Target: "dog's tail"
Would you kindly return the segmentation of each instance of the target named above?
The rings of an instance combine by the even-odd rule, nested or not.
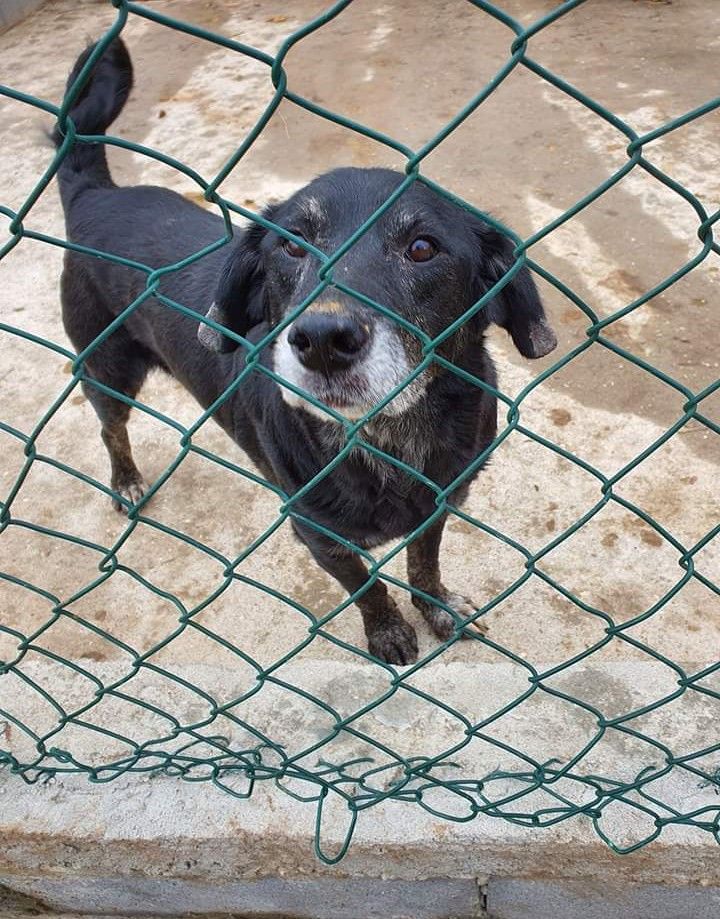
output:
[[[132,88],[133,72],[128,50],[120,38],[115,38],[95,65],[87,81],[68,112],[78,134],[102,135],[116,118],[125,104]],[[109,170],[106,157],[105,144],[75,141],[59,166],[58,177],[63,197],[88,187],[110,187],[114,185]],[[78,58],[68,78],[67,88],[71,87],[96,45],[90,45]],[[64,142],[64,136],[57,125],[51,136],[57,148]]]

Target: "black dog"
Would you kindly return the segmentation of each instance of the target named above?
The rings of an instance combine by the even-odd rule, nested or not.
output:
[[[513,266],[512,245],[498,231],[416,182],[334,266],[334,280],[389,308],[432,338],[440,334]],[[204,407],[210,406],[245,367],[245,350],[225,336],[151,297],[87,358],[85,391],[99,417],[112,468],[112,487],[128,504],[138,501],[146,487],[133,459],[126,428],[130,407],[93,386],[92,380],[135,398],[149,370],[157,366],[179,379]],[[420,339],[378,311],[330,286],[262,351],[260,362],[340,414],[355,420],[383,400],[421,362]],[[173,192],[155,187],[116,187],[107,168],[104,145],[75,143],[58,172],[69,240],[158,268],[171,265],[224,236],[223,221]],[[319,263],[304,247],[256,225],[236,232],[232,242],[184,268],[163,276],[160,293],[201,312],[253,343],[258,342],[317,287]],[[442,488],[450,484],[490,444],[496,433],[496,399],[484,389],[434,362],[363,427],[363,439],[413,467]],[[293,494],[333,460],[345,442],[342,424],[256,369],[214,415],[218,423],[243,448],[267,478]],[[295,505],[296,512],[360,547],[370,548],[413,532],[436,510],[434,491],[396,466],[358,446]],[[263,212],[269,220],[330,255],[388,198],[404,177],[389,170],[346,168],[323,175],[283,203]],[[440,346],[437,353],[476,378],[494,386],[496,375],[482,340],[491,320],[507,329],[520,353],[533,359],[556,347],[530,273],[523,267],[491,302]],[[145,272],[68,250],[62,280],[63,320],[76,349],[85,349],[146,286]],[[462,619],[474,611],[469,601],[446,590],[441,581],[437,558],[444,522],[441,517],[408,546],[408,583],[456,612],[456,616],[416,595],[412,599],[439,639],[462,632]],[[132,69],[126,47],[116,39],[99,62],[70,114],[79,133],[102,134],[122,109],[132,86]],[[371,654],[393,664],[409,664],[417,655],[416,635],[379,579],[358,598]],[[293,526],[316,560],[351,593],[367,585],[368,572],[357,554],[296,519]],[[467,480],[451,494],[455,505],[465,499]],[[74,79],[92,49],[85,50],[69,79]]]

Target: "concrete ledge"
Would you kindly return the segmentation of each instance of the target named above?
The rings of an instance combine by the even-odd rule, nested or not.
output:
[[[45,0],[2,0],[0,7],[0,33],[16,24],[45,3]]]
[[[20,883],[24,889],[52,909],[66,910],[71,904],[76,912],[109,915],[121,913],[141,917],[175,917],[180,910],[184,914],[238,914],[249,917],[267,917],[290,916],[300,919],[356,919],[360,917],[407,917],[411,919],[435,919],[439,917],[471,918],[481,915],[479,886],[472,880],[389,881],[377,879],[367,879],[360,881],[335,879],[311,880],[267,880],[229,883],[222,885],[173,880],[98,878],[74,883],[44,879],[25,880]]]
[[[316,806],[294,800],[269,782],[258,782],[250,799],[240,801],[206,781],[185,782],[171,775],[126,775],[109,782],[89,782],[84,776],[66,775],[28,786],[7,770],[0,771],[0,885],[49,900],[55,909],[77,909],[79,890],[85,891],[84,909],[100,911],[103,894],[117,912],[123,890],[138,909],[137,890],[159,883],[161,907],[187,901],[189,883],[201,911],[238,911],[239,883],[348,879],[377,886],[380,879],[394,882],[459,881],[460,887],[447,887],[447,895],[467,897],[475,879],[504,878],[555,883],[586,878],[590,864],[596,881],[608,887],[630,883],[720,886],[718,848],[712,834],[687,825],[667,825],[658,839],[628,856],[616,856],[598,837],[587,818],[575,817],[545,829],[531,829],[485,815],[459,824],[430,815],[416,804],[387,801],[360,812],[349,854],[334,867],[320,863],[313,852]],[[371,735],[409,757],[449,748],[462,732],[462,724],[434,716],[423,701],[403,690],[376,708]],[[378,694],[388,674],[371,664],[309,661],[283,667],[283,680],[323,699],[344,716]],[[515,709],[508,724],[509,737],[543,761],[548,758],[544,744],[565,761],[584,745],[595,726],[549,695],[543,708]],[[260,731],[270,729],[291,756],[327,731],[326,715],[302,698],[267,687],[255,694],[244,714]],[[462,708],[462,697],[472,685],[486,687],[492,709],[521,690],[519,677],[509,665],[434,664],[421,671],[422,689]],[[662,697],[667,679],[649,664],[607,664],[592,686],[608,715],[618,703],[634,707],[643,697]],[[627,779],[659,759],[656,748],[619,737],[592,751],[585,768]],[[156,674],[139,674],[125,689],[174,715],[183,725],[200,720],[199,699]],[[674,769],[654,792],[683,814],[718,805],[714,789]],[[84,702],[89,682],[65,667],[26,662],[22,670],[38,685],[48,685],[69,712]],[[687,709],[667,706],[662,720],[645,726],[675,751],[691,748],[705,722]],[[122,753],[107,734],[76,729],[52,740],[80,760],[98,767]],[[652,821],[637,810],[617,804],[609,806],[602,828],[619,844],[627,845],[652,831]],[[242,693],[248,676],[207,665],[175,666],[174,673],[207,688],[222,685],[228,699]],[[24,693],[4,679],[0,707],[46,731],[47,708],[36,693]],[[156,723],[144,724],[142,710],[129,704],[124,710],[108,709],[106,723],[97,711],[94,722],[142,742],[146,730],[158,738]],[[323,851],[332,856],[340,850],[350,825],[348,809],[329,799],[320,824]],[[493,744],[458,752],[463,777],[483,776],[497,766],[499,751]],[[355,737],[340,734],[321,755],[341,762],[359,753]],[[122,672],[119,664],[93,663],[94,673],[106,686]],[[10,745],[21,760],[29,761],[21,732],[13,728]],[[207,734],[226,734],[231,724],[214,720]],[[534,810],[541,802],[516,801],[517,810]],[[270,888],[251,888],[271,906]],[[304,764],[316,768],[318,752]]]
[[[590,877],[581,882],[556,882],[503,880],[491,881],[488,886],[487,905],[490,919],[579,919],[617,919],[683,919],[688,916],[694,919],[715,919],[720,913],[720,888],[674,888],[661,885],[622,885],[609,889]]]
[[[654,843],[621,858],[603,844],[585,818],[573,818],[547,829],[529,829],[482,815],[467,823],[452,823],[434,817],[412,803],[385,802],[362,812],[347,856],[333,867],[320,863],[312,852],[316,806],[295,801],[269,783],[259,783],[250,800],[237,800],[206,782],[184,782],[172,776],[126,776],[107,783],[92,783],[82,776],[61,776],[28,787],[6,770],[0,773],[0,885],[37,899],[55,912],[99,915],[176,916],[181,913],[331,919],[362,916],[389,919],[471,919],[485,915],[497,919],[559,919],[610,915],[603,904],[618,902],[612,916],[646,919],[717,916],[720,858],[712,835],[687,826],[668,826]],[[357,704],[359,694],[376,691],[377,667],[316,662],[287,670],[287,679],[332,699],[336,706]],[[427,742],[426,720],[411,700],[396,699],[378,722],[380,735],[407,750]],[[547,710],[542,721],[517,716],[512,729],[529,744],[546,737],[568,755],[581,738],[563,710]],[[495,705],[514,680],[502,665],[469,668],[459,664],[428,668],[433,679],[443,683],[446,693],[473,680],[492,689]],[[271,699],[259,704],[253,713],[259,724],[274,718],[279,732],[289,717],[299,743],[318,725],[298,707]],[[638,684],[653,693],[660,690],[648,666],[608,665],[605,675],[620,698]],[[664,792],[685,810],[717,802],[713,791],[672,775],[665,780]],[[322,846],[330,856],[341,848],[348,826],[347,811],[332,808],[323,816]],[[82,690],[53,671],[54,690],[71,707]],[[169,695],[162,701],[182,720],[198,702]],[[91,762],[108,755],[110,741],[92,731],[94,747],[83,748]],[[123,734],[142,730],[142,722],[131,712],[114,727]],[[192,676],[200,686],[220,678],[213,668],[196,666]],[[689,726],[669,720],[663,726],[682,745]],[[637,813],[628,810],[616,832],[633,835]],[[628,768],[629,747],[616,750],[618,767]],[[453,725],[437,725],[437,741],[446,743]],[[36,680],[50,679],[50,673],[27,665],[26,670]],[[110,681],[114,668],[103,663],[102,679]],[[225,671],[227,692],[238,691]],[[18,694],[2,704],[20,706]],[[487,762],[480,755],[475,764],[486,770]]]
[[[182,915],[241,915],[246,919],[358,919],[507,919],[601,919],[627,917],[634,919],[676,919],[691,916],[695,919],[715,919],[720,912],[720,887],[670,887],[658,884],[620,884],[608,889],[591,876],[580,881],[561,882],[494,878],[482,886],[473,880],[457,881],[315,880],[272,880],[229,883],[221,887],[189,881],[95,879],[78,882],[26,879],[20,883],[34,894],[32,900],[22,897],[0,898],[2,919],[21,919],[30,915],[52,915],[57,919],[104,916],[161,919]],[[75,906],[72,914],[64,912],[69,901]]]

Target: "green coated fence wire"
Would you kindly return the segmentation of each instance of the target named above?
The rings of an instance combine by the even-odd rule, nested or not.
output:
[[[720,802],[683,813],[657,797],[654,782],[678,768],[696,783],[720,789],[717,767],[701,766],[702,757],[720,756],[720,740],[679,757],[665,744],[629,724],[638,715],[651,712],[691,691],[720,699],[702,680],[720,670],[720,662],[692,674],[628,633],[660,610],[693,579],[718,596],[720,588],[694,565],[696,557],[720,532],[720,523],[693,546],[684,545],[640,507],[618,494],[614,486],[691,421],[717,436],[720,429],[703,411],[703,402],[720,388],[720,379],[697,393],[605,336],[607,328],[670,287],[719,249],[712,232],[720,211],[709,214],[693,194],[643,155],[646,144],[720,107],[720,96],[643,135],[531,57],[531,39],[585,1],[568,0],[526,28],[492,2],[469,0],[479,15],[491,16],[509,30],[508,60],[464,108],[418,151],[291,91],[283,64],[292,47],[342,13],[352,0],[341,0],[288,36],[275,56],[129,0],[112,0],[116,15],[60,107],[8,86],[0,86],[0,94],[57,117],[65,140],[19,210],[0,207],[9,224],[9,238],[0,249],[0,260],[24,239],[90,253],[146,272],[146,290],[80,355],[2,320],[0,330],[51,350],[71,362],[72,378],[32,431],[24,432],[0,420],[0,430],[22,445],[25,458],[18,476],[0,506],[0,538],[11,530],[33,532],[86,549],[96,555],[98,576],[71,597],[58,597],[23,578],[0,571],[0,579],[48,602],[53,612],[38,630],[27,635],[0,618],[0,633],[16,642],[16,656],[0,663],[0,680],[9,674],[52,707],[56,724],[45,732],[0,707],[0,728],[10,725],[31,740],[37,755],[23,763],[0,743],[0,764],[30,784],[66,773],[83,773],[93,782],[106,782],[127,774],[166,774],[192,781],[208,780],[237,798],[249,798],[257,781],[271,779],[291,796],[316,803],[316,852],[326,863],[336,862],[346,854],[359,813],[387,799],[410,802],[443,819],[463,822],[485,813],[526,827],[547,827],[582,813],[599,835],[617,853],[631,852],[656,838],[667,825],[682,824],[709,831],[720,841]],[[473,382],[492,391],[502,404],[500,432],[490,447],[444,490],[363,439],[363,425],[404,387],[395,389],[362,420],[352,423],[301,393],[345,427],[346,444],[333,461],[292,497],[251,471],[213,454],[194,442],[195,434],[251,373],[267,373],[283,386],[291,386],[259,363],[260,350],[328,286],[342,290],[395,321],[402,322],[390,309],[345,286],[332,274],[336,262],[412,183],[421,182],[509,234],[515,243],[516,265],[492,290],[435,340],[404,323],[422,341],[424,358],[403,386],[434,362],[463,375],[435,349],[479,310],[525,265],[571,300],[587,317],[586,339],[534,379],[513,399],[472,377]],[[405,178],[390,198],[330,257],[308,246],[321,264],[314,293],[264,339],[255,345],[227,331],[247,351],[247,367],[190,428],[143,404],[95,383],[91,383],[176,430],[180,452],[135,507],[97,480],[38,450],[38,436],[82,380],[86,358],[150,296],[200,321],[204,317],[161,293],[162,276],[182,268],[229,241],[233,214],[293,237],[258,214],[223,197],[218,188],[254,144],[283,100],[389,147],[406,158]],[[545,674],[485,635],[480,640],[526,671],[527,690],[477,724],[451,706],[416,687],[410,678],[444,651],[454,639],[400,672],[330,634],[326,626],[378,578],[409,591],[409,585],[385,572],[386,563],[446,511],[523,554],[524,573],[472,616],[472,622],[487,614],[531,578],[539,579],[575,606],[603,621],[604,638]],[[68,112],[106,47],[124,28],[130,17],[140,17],[210,42],[265,65],[275,93],[241,144],[210,182],[181,162],[151,148],[113,136],[78,135]],[[422,161],[492,94],[517,67],[528,69],[627,137],[627,159],[621,168],[533,236],[524,240],[421,174]],[[159,161],[186,175],[224,215],[226,236],[178,263],[158,270],[25,228],[25,221],[73,145],[100,141]],[[647,292],[603,320],[569,287],[529,257],[529,249],[608,191],[633,170],[644,171],[684,200],[697,215],[698,254]],[[667,431],[611,477],[523,425],[519,407],[535,388],[591,347],[606,349],[670,387],[683,398],[682,414]],[[536,553],[449,503],[448,495],[515,431],[595,477],[600,497],[591,509]],[[588,605],[542,569],[542,559],[610,504],[622,507],[646,523],[677,552],[679,568],[674,585],[646,611],[619,625],[606,613]],[[296,512],[296,502],[359,446],[423,481],[436,495],[437,511],[417,530],[378,560]],[[145,506],[189,454],[200,456],[271,491],[281,502],[277,519],[235,558],[227,558],[211,547],[148,516]],[[292,599],[238,571],[241,564],[291,516],[363,555],[372,579],[321,619]],[[625,642],[674,670],[678,689],[647,706],[607,719],[598,708],[546,684],[551,675],[592,655],[613,640]],[[109,547],[24,520],[15,513],[15,499],[34,464],[50,465],[128,506],[127,527]],[[204,625],[199,615],[237,580],[264,591],[307,618],[307,637],[270,667],[262,667],[251,656]],[[345,718],[326,701],[282,679],[277,671],[319,635],[386,670],[387,689]],[[590,715],[598,727],[590,740],[570,761],[538,761],[518,747],[499,741],[486,731],[493,722],[540,691],[569,701]],[[141,523],[208,555],[223,566],[223,584],[191,609],[119,561],[119,551]],[[99,587],[119,571],[177,609],[177,627],[142,655],[107,631],[72,612],[72,604]],[[458,722],[457,742],[448,749],[425,756],[406,757],[360,728],[361,719],[402,688]],[[254,688],[220,705],[209,693],[154,661],[155,656],[186,630],[198,630],[257,672]],[[238,716],[233,709],[266,686],[273,686],[309,700],[331,718],[334,728],[312,745],[290,756],[280,742]],[[36,643],[41,635],[62,619],[75,619],[131,656],[126,674],[107,684],[76,662],[61,657]],[[578,772],[576,766],[611,728],[653,746],[658,763],[627,780]],[[132,680],[142,670],[155,672],[204,699],[210,716],[184,724],[176,714],[133,695]],[[87,704],[70,710],[30,677],[21,664],[31,650],[92,682],[96,692]],[[142,744],[85,719],[107,697],[149,710],[166,724],[166,733]],[[130,753],[93,766],[52,742],[66,725],[80,725],[122,742]],[[453,758],[476,738],[518,757],[525,767],[452,778]],[[601,821],[607,808],[620,802],[650,823],[644,838],[624,847],[610,839]],[[320,844],[323,810],[332,795],[348,808],[348,833],[340,850],[328,855]],[[362,740],[381,753],[381,766],[368,757],[333,764],[322,758],[322,749],[343,731]],[[251,740],[243,750],[223,736],[216,723],[221,715],[245,731]],[[523,810],[524,800],[541,789],[546,806]],[[569,782],[585,791],[582,802],[566,793]],[[433,791],[454,803],[440,807]],[[311,754],[317,755],[315,768],[307,766]]]

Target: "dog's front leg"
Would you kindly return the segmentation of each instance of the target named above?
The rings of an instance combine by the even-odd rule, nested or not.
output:
[[[391,664],[407,665],[416,660],[418,652],[417,637],[414,629],[403,617],[383,582],[377,579],[355,602],[361,612],[370,653],[381,660]],[[306,544],[318,564],[341,584],[352,595],[367,583],[369,577],[367,569],[358,555],[327,538],[305,527],[294,525],[295,531]]]
[[[476,607],[471,600],[459,594],[452,593],[442,583],[439,564],[439,552],[443,531],[447,516],[443,515],[407,546],[407,562],[408,580],[411,586],[439,600],[446,606],[452,608],[462,619],[475,614]],[[413,594],[412,602],[420,611],[436,635],[444,641],[450,638],[456,630],[456,624],[451,614],[447,610]],[[475,629],[485,632],[485,624],[476,624]]]

